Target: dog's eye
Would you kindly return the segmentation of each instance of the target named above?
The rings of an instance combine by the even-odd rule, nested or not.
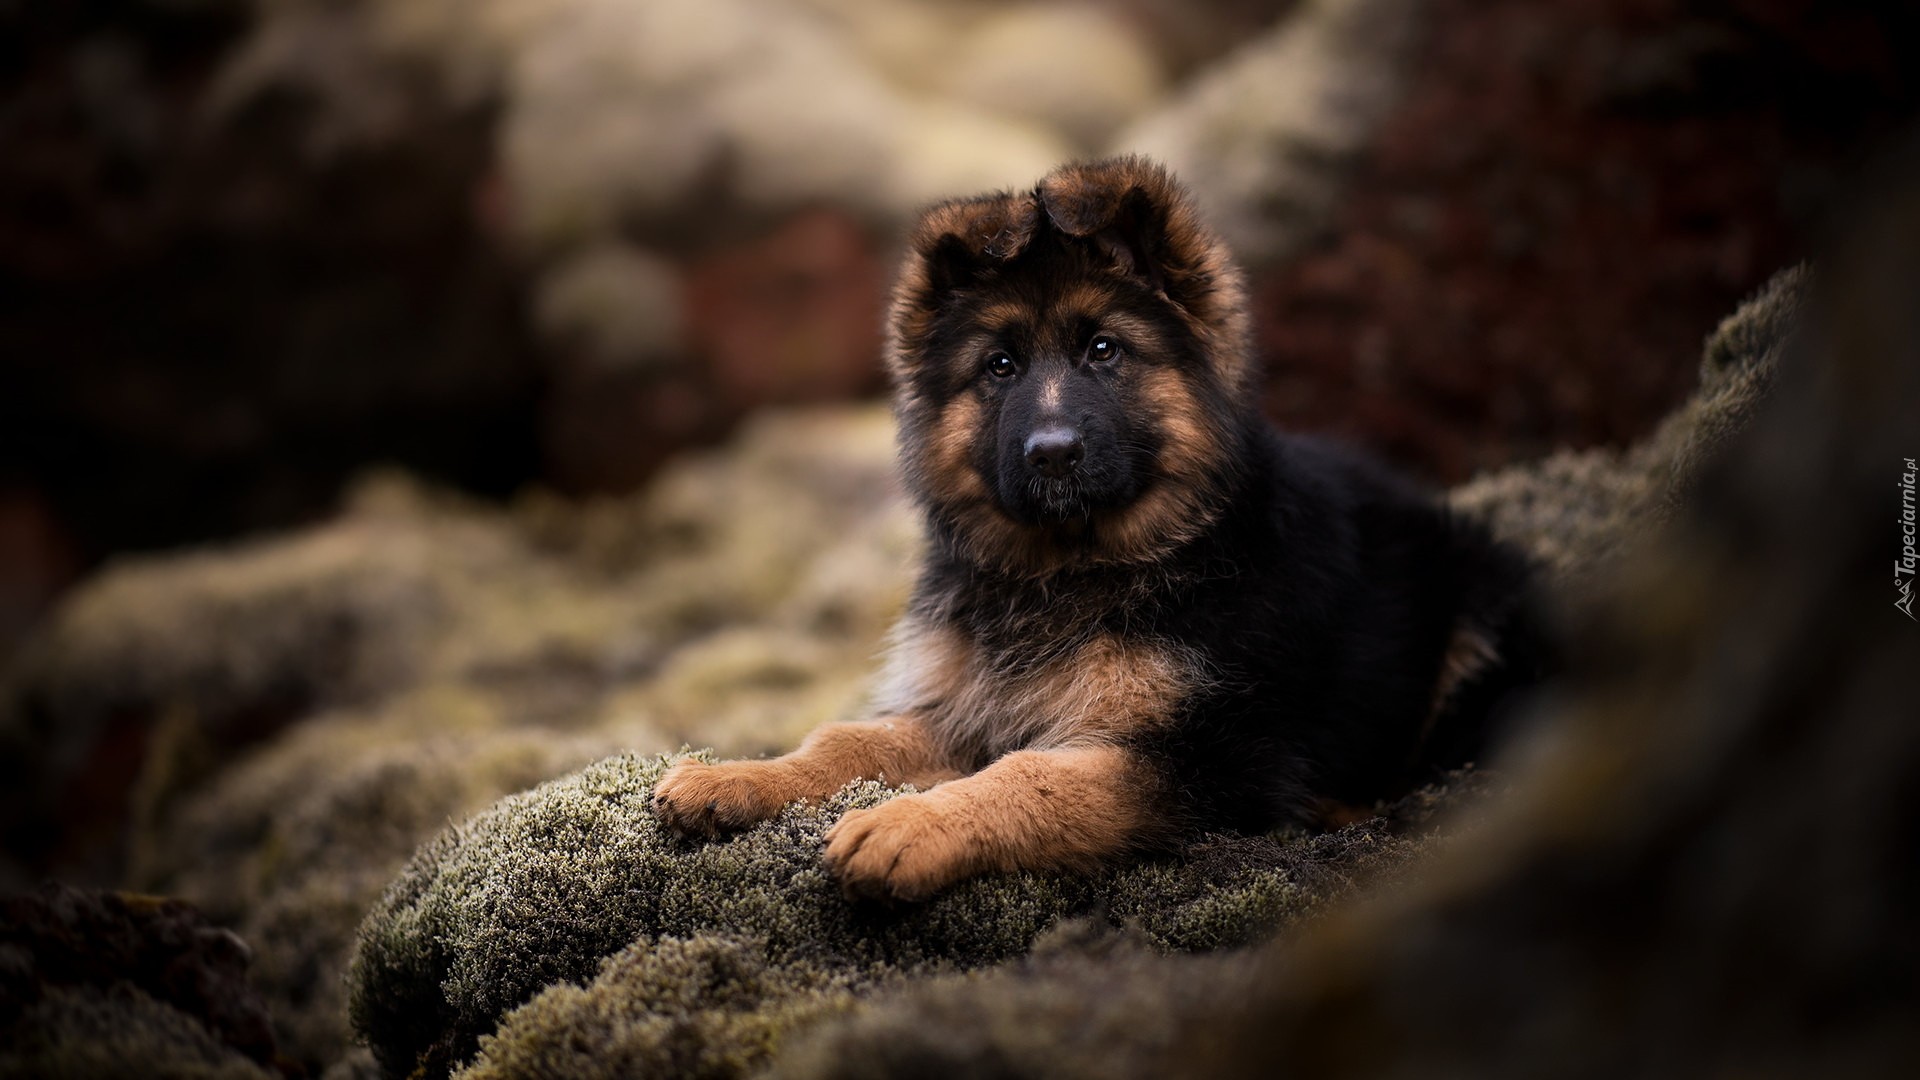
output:
[[[1016,373],[1016,364],[1010,355],[1004,352],[995,352],[987,358],[986,366],[989,373],[998,378],[1007,378]]]
[[[1088,355],[1092,360],[1101,362],[1113,360],[1119,355],[1120,349],[1118,343],[1109,337],[1100,336],[1093,339],[1089,346]]]

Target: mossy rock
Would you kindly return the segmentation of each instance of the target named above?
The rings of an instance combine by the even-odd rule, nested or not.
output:
[[[1524,549],[1543,569],[1562,602],[1590,603],[1626,560],[1686,503],[1702,474],[1758,416],[1766,402],[1815,276],[1805,265],[1781,270],[1716,328],[1704,345],[1697,390],[1646,437],[1627,449],[1562,450],[1544,459],[1485,474],[1447,493],[1455,510],[1485,522],[1498,538]]]
[[[1420,844],[1406,835],[1426,822],[1445,794],[1430,789],[1371,822],[1312,837],[1208,837],[1173,858],[1137,861],[1091,876],[1022,872],[967,881],[924,904],[893,908],[848,903],[820,860],[821,836],[840,815],[898,794],[872,782],[854,782],[821,805],[797,804],[753,830],[717,843],[686,842],[662,829],[649,806],[653,784],[679,756],[624,755],[508,799],[426,845],[365,921],[350,976],[350,1019],[390,1075],[440,1076],[465,1063],[500,1026],[477,1067],[484,1076],[524,1075],[510,1066],[580,1046],[655,1066],[691,1060],[675,1049],[699,1031],[701,1072],[737,1076],[801,1021],[842,1010],[863,993],[896,977],[977,969],[1017,957],[1060,920],[1088,916],[1131,928],[1148,948],[1167,951],[1220,948],[1261,938],[1365,878],[1402,864]],[[662,973],[684,969],[706,973],[680,982]]]

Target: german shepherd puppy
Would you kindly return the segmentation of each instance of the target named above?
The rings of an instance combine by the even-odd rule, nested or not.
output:
[[[676,765],[657,785],[654,807],[672,829],[707,836],[748,826],[863,777],[920,790],[845,816],[827,835],[825,858],[851,896],[915,900],[971,875],[1027,868],[1080,869],[1210,829],[1265,830],[1283,822],[1325,823],[1346,807],[1373,804],[1482,751],[1495,701],[1531,677],[1534,650],[1524,606],[1525,563],[1409,484],[1344,451],[1274,431],[1258,414],[1243,278],[1174,180],[1153,162],[1125,158],[1058,168],[1030,191],[947,202],[924,214],[894,292],[887,348],[906,482],[925,514],[930,549],[909,609],[897,628],[872,719],[824,725],[780,759]]]

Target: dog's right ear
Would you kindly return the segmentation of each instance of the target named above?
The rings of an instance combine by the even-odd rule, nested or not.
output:
[[[913,234],[912,245],[924,266],[926,287],[937,295],[965,287],[996,264],[1014,258],[1025,248],[1040,220],[1040,207],[1031,195],[999,194],[935,205],[924,214]]]

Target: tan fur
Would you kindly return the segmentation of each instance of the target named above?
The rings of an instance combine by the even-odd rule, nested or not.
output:
[[[1090,738],[1115,739],[1168,720],[1197,682],[1192,661],[1171,648],[1104,635],[1088,641],[1030,675],[1013,680],[995,693],[1015,715],[1027,717],[1025,725],[1031,733],[1024,745],[1047,747]]]
[[[884,709],[919,715],[956,760],[982,761],[1019,747],[1048,748],[1079,742],[1119,740],[1171,719],[1185,699],[1206,682],[1201,666],[1183,650],[1153,642],[1124,640],[1112,635],[1096,635],[1020,671],[996,664],[955,629],[929,626],[909,617],[897,638],[880,704]]]
[[[667,771],[655,788],[654,806],[672,829],[712,836],[723,830],[743,828],[776,815],[784,806],[801,799],[823,799],[854,779],[870,779],[925,788],[961,774],[924,723],[915,718],[901,716],[861,722],[826,724],[814,730],[794,752],[772,760],[718,763],[684,762]]]
[[[914,232],[913,247],[924,254],[931,253],[937,245],[951,238],[975,254],[1010,259],[1022,250],[1038,224],[1039,207],[1030,199],[1003,195],[961,200],[936,206],[927,212]]]
[[[1469,627],[1457,627],[1450,639],[1442,660],[1440,676],[1436,683],[1432,704],[1432,713],[1436,715],[1461,685],[1474,676],[1486,670],[1499,661],[1498,651],[1482,632]],[[1430,715],[1429,727],[1433,721]]]
[[[1142,374],[1146,394],[1156,403],[1155,414],[1161,429],[1162,447],[1156,467],[1157,485],[1118,513],[1104,516],[1099,525],[1105,546],[1128,560],[1152,559],[1199,534],[1217,518],[1218,506],[1213,497],[1214,477],[1222,466],[1223,450],[1192,392],[1178,373],[1164,369],[1149,369]]]
[[[942,412],[931,440],[931,450],[926,468],[928,481],[938,484],[956,500],[986,501],[989,497],[987,486],[974,465],[972,457],[979,427],[980,404],[972,398],[961,398],[953,402]]]
[[[984,306],[975,313],[974,318],[989,338],[993,336],[1021,326],[1033,318],[1034,312],[1028,304],[1000,302]]]
[[[1079,543],[1080,529],[1070,525],[1052,530],[1028,529],[1008,517],[986,498],[959,504],[951,508],[953,516],[964,530],[963,542],[971,558],[984,565],[997,566],[1009,572],[1043,576],[1057,571],[1076,561],[1087,561],[1087,556]]]
[[[1196,535],[1217,516],[1216,511],[1197,504],[1190,492],[1177,486],[1162,484],[1151,489],[1118,514],[1105,521],[1102,535],[1104,548],[1129,554],[1129,561],[1146,561],[1163,554]]]
[[[918,616],[908,615],[896,625],[875,704],[881,711],[889,713],[915,712],[925,716],[960,697],[981,666],[975,646],[962,632],[950,626],[932,625]]]
[[[1086,870],[1136,844],[1153,820],[1143,774],[1129,751],[1113,746],[1093,745],[1010,752],[976,774],[847,815],[827,833],[826,860],[851,896],[891,900],[919,900],[955,882],[981,873],[1022,869]]]
[[[1144,394],[1153,404],[1153,413],[1160,427],[1163,443],[1157,468],[1162,475],[1173,480],[1190,484],[1206,484],[1222,466],[1223,448],[1201,405],[1181,375],[1165,368],[1149,368],[1140,373]]]
[[[1111,289],[1096,282],[1078,281],[1063,284],[1059,293],[1040,315],[1040,322],[1044,325],[1062,326],[1071,324],[1076,316],[1095,316],[1103,318],[1113,309],[1113,294]],[[1034,314],[1029,308],[1029,318]]]

